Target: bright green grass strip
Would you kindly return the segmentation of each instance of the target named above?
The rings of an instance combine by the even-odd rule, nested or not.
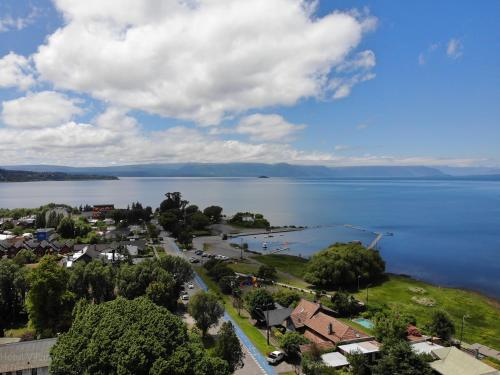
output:
[[[272,254],[270,255],[264,255],[254,256],[253,258],[259,262],[271,266],[273,266],[277,269],[283,272],[288,273],[298,278],[303,278],[305,273],[308,260],[306,259],[295,256],[279,254]]]
[[[217,284],[206,274],[206,270],[201,267],[195,267],[196,271],[206,284],[209,289],[221,295],[225,306],[226,312],[231,316],[260,352],[264,355],[277,349],[274,346],[268,345],[266,339],[259,330],[252,325],[248,319],[248,318],[239,316],[237,310],[232,306],[231,299],[227,296],[221,294]]]
[[[386,304],[394,309],[413,315],[417,320],[417,326],[422,327],[430,321],[433,311],[440,309],[448,313],[454,322],[456,330],[455,338],[459,338],[462,319],[463,315],[468,315],[465,321],[463,340],[468,343],[478,342],[500,351],[500,310],[498,302],[473,292],[450,288],[446,288],[435,286],[406,277],[391,275],[389,279],[381,285],[369,288],[369,305],[376,304]],[[430,298],[437,302],[435,307],[422,306],[411,300],[413,296]],[[421,295],[409,290],[410,287],[421,287],[427,292]],[[355,295],[359,299],[366,302],[366,288]]]

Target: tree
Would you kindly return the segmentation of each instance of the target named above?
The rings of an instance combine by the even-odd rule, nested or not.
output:
[[[115,276],[112,266],[104,263],[98,260],[93,260],[87,264],[83,263],[76,263],[70,271],[69,284],[69,289],[79,298],[84,298],[99,303],[110,300],[114,298]]]
[[[189,202],[185,200],[182,199],[182,196],[180,192],[170,192],[165,194],[166,198],[165,200],[161,202],[160,207],[160,212],[165,212],[169,210],[177,210],[184,211],[185,208]]]
[[[128,299],[133,299],[145,295],[154,298],[154,302],[158,303],[172,311],[176,309],[180,291],[171,273],[162,268],[161,263],[156,260],[149,260],[149,259],[136,265],[131,265],[125,264],[120,267],[117,277],[117,284],[118,294]],[[158,285],[150,286],[157,283],[164,284],[161,288]]]
[[[222,207],[216,206],[210,206],[206,208],[205,208],[203,212],[209,218],[212,223],[217,223],[220,221],[223,209]]]
[[[360,351],[355,351],[346,355],[351,368],[351,375],[370,375],[370,371],[368,357]]]
[[[433,373],[430,367],[423,357],[416,354],[405,340],[391,340],[383,343],[381,351],[381,357],[375,366],[372,367],[372,374],[375,375],[397,374],[406,375],[430,375]]]
[[[211,268],[208,272],[208,275],[216,281],[219,281],[221,278],[234,276],[234,271],[225,264],[223,263],[217,263],[216,265]]]
[[[445,341],[449,342],[454,334],[455,332],[455,327],[453,323],[448,314],[440,310],[436,310],[432,316],[431,321],[427,327],[427,330],[431,335],[439,337]]]
[[[233,306],[237,309],[238,313],[239,317],[240,315],[240,311],[243,306],[242,292],[240,288],[239,287],[235,287],[232,291],[233,301]]]
[[[261,288],[257,288],[249,292],[245,297],[247,309],[251,315],[255,319],[263,319],[262,311],[270,310],[273,309],[274,304],[274,300],[272,295],[265,289]]]
[[[300,345],[305,344],[309,342],[303,335],[296,332],[287,332],[280,338],[280,346],[284,351],[289,358],[298,358],[300,351]]]
[[[387,312],[382,312],[377,314],[374,319],[375,323],[375,327],[374,329],[377,340],[382,342],[400,340],[404,340],[407,335],[407,330],[409,323],[409,319],[405,316],[401,314],[389,311]]]
[[[357,284],[359,276],[361,282],[372,282],[378,280],[383,275],[385,268],[385,263],[382,259],[378,251],[367,249],[361,245],[356,243],[342,244],[338,243],[313,255],[308,264],[305,280],[317,286],[328,288],[349,287],[353,287]]]
[[[62,218],[57,227],[57,232],[64,238],[74,238],[75,236],[75,225],[73,220],[69,217],[66,217]]]
[[[356,315],[360,310],[360,305],[356,299],[353,296],[341,291],[340,291],[331,297],[332,306],[334,310],[338,312],[341,317],[350,317]]]
[[[224,308],[215,295],[201,291],[192,296],[188,306],[188,310],[190,314],[194,319],[198,328],[202,331],[202,335],[205,336],[209,328],[218,322],[219,319],[223,316]]]
[[[21,265],[36,263],[37,259],[37,257],[35,253],[31,250],[25,249],[21,249],[16,255],[13,259],[13,260],[16,264]]]
[[[220,289],[223,294],[231,294],[233,289],[234,282],[233,277],[229,276],[225,276],[221,278],[220,278],[218,282],[218,285]]]
[[[275,293],[274,292],[273,297],[276,302],[285,307],[293,306],[296,303],[300,301],[301,297],[299,293],[295,291],[291,290],[284,289],[280,289]]]
[[[84,373],[90,375],[115,374],[128,375],[212,375],[230,375],[227,363],[217,358],[211,358],[203,348],[199,341],[188,335],[186,327],[180,318],[161,307],[156,305],[146,298],[142,297],[131,301],[121,298],[100,304],[89,304],[81,301],[75,308],[73,325],[67,333],[61,335],[51,351],[52,360],[49,372],[54,375],[78,375]]]
[[[190,220],[192,227],[196,230],[202,230],[204,229],[210,224],[210,220],[207,216],[202,213],[198,211],[191,215]]]
[[[68,284],[69,276],[68,271],[58,265],[58,259],[53,256],[44,256],[39,263],[38,267],[34,269],[28,274],[29,290],[26,305],[30,321],[37,333],[43,337],[52,337],[58,332],[65,331],[71,325],[71,313],[74,303],[75,295],[68,290]]]
[[[164,230],[174,233],[177,229],[178,224],[179,220],[177,216],[172,212],[168,211],[163,213],[159,216],[159,221],[160,225],[164,228]]]
[[[262,279],[269,280],[276,280],[277,276],[277,271],[275,267],[270,265],[262,264],[259,268],[257,273],[257,277]]]
[[[4,333],[4,329],[11,325],[19,320],[23,309],[24,297],[26,289],[24,280],[25,274],[20,266],[11,260],[1,259],[0,262],[0,337],[3,337]]]
[[[215,346],[214,350],[214,354],[227,362],[229,366],[231,373],[237,369],[243,367],[243,363],[244,353],[240,342],[236,334],[233,326],[231,322],[228,321],[223,323],[219,332],[217,340]]]

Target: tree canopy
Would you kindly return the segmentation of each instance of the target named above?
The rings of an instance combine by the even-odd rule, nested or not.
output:
[[[227,321],[222,324],[217,339],[214,350],[214,354],[219,357],[223,359],[228,363],[230,371],[233,372],[237,369],[243,366],[244,353],[240,342],[236,334],[233,326],[231,322]]]
[[[73,325],[67,333],[61,335],[51,351],[52,361],[50,369],[52,375],[78,375],[84,373],[90,375],[116,374],[125,375],[230,375],[229,367],[224,360],[209,356],[203,348],[200,341],[189,335],[185,326],[181,319],[143,297],[133,300],[126,300],[122,298],[100,304],[89,304],[81,301],[75,308]]]
[[[440,310],[436,310],[433,314],[430,322],[426,328],[431,335],[436,336],[446,341],[450,341],[455,332],[455,327],[453,323],[448,314]]]
[[[71,312],[74,304],[75,296],[68,288],[69,275],[67,270],[58,265],[58,259],[53,256],[44,256],[39,263],[37,267],[28,274],[29,290],[26,304],[30,320],[37,333],[43,337],[51,337],[58,333],[66,330],[71,325]]]
[[[205,336],[209,328],[217,323],[224,313],[224,308],[216,295],[202,291],[200,291],[191,297],[188,307],[189,312],[196,322],[196,324],[201,331]]]
[[[338,243],[313,255],[307,266],[307,271],[305,275],[305,280],[317,286],[328,288],[348,287],[352,287],[356,285],[359,277],[362,283],[373,282],[382,276],[385,270],[385,263],[382,259],[378,251],[373,250],[369,250],[359,244],[354,243],[344,244]]]
[[[26,291],[26,270],[11,260],[5,259],[1,259],[0,262],[0,337],[3,337],[4,333],[4,329],[14,322],[19,320],[23,310],[24,298]]]
[[[433,372],[428,364],[423,357],[415,353],[410,346],[409,343],[403,340],[392,340],[382,344],[381,357],[376,364],[372,368],[372,374],[375,375],[397,374],[404,375],[431,375]]]
[[[273,309],[274,300],[272,295],[264,288],[259,288],[251,290],[245,297],[245,300],[247,308],[253,319],[263,319],[263,315],[262,311],[270,310]]]
[[[294,358],[299,356],[300,350],[300,345],[305,344],[309,342],[309,340],[299,333],[295,332],[287,332],[280,338],[280,346],[284,351],[288,357]]]

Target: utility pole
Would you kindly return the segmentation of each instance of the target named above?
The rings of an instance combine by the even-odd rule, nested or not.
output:
[[[463,338],[463,334],[464,324],[465,319],[469,316],[467,315],[463,315],[462,320],[461,328],[460,341],[460,346],[461,346]]]
[[[362,276],[358,275],[357,278],[357,289],[359,292],[360,288],[360,277]]]

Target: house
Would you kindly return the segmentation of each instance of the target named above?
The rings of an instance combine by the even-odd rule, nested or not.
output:
[[[272,310],[265,311],[262,313],[263,317],[263,321],[265,322],[266,326],[270,327],[285,326],[287,321],[288,320],[293,310],[291,307],[286,308],[278,304],[274,304],[278,307]]]
[[[51,361],[50,354],[51,349],[58,339],[55,338],[29,341],[0,345],[0,374],[33,375],[44,375],[49,374],[49,366]]]
[[[349,363],[346,357],[342,354],[338,352],[330,352],[332,353],[327,353],[320,356],[322,360],[327,366],[335,368],[341,368],[345,367],[349,365]]]
[[[364,342],[359,342],[343,345],[338,346],[339,351],[344,355],[357,353],[361,353],[369,358],[369,360],[371,363],[376,360],[380,351],[380,344],[376,341],[362,341]]]
[[[302,299],[290,315],[290,319],[294,330],[302,333],[307,339],[316,344],[329,344],[335,346],[366,341],[374,341],[373,337],[352,327],[333,317],[334,311],[323,306],[321,304],[312,302]]]
[[[71,256],[67,257],[63,260],[63,264],[68,268],[72,267],[75,263],[80,262],[90,263],[93,260],[100,259],[104,259],[106,258],[91,245],[89,245],[84,247],[81,251],[76,252]]]
[[[500,352],[489,347],[478,343],[476,343],[471,345],[469,349],[470,349],[477,352],[480,356],[486,357],[490,357],[500,361]]]
[[[493,368],[478,360],[472,356],[454,347],[443,347],[443,348],[432,350],[431,355],[437,359],[429,364],[436,373],[444,375],[500,375],[500,371]]]
[[[36,238],[38,241],[49,240],[49,237],[56,232],[54,228],[40,228],[42,229],[37,229],[35,233]]]
[[[431,341],[422,341],[424,342],[419,342],[411,343],[410,345],[414,352],[418,354],[431,354],[432,351],[436,349],[440,349],[444,347],[433,342]]]

